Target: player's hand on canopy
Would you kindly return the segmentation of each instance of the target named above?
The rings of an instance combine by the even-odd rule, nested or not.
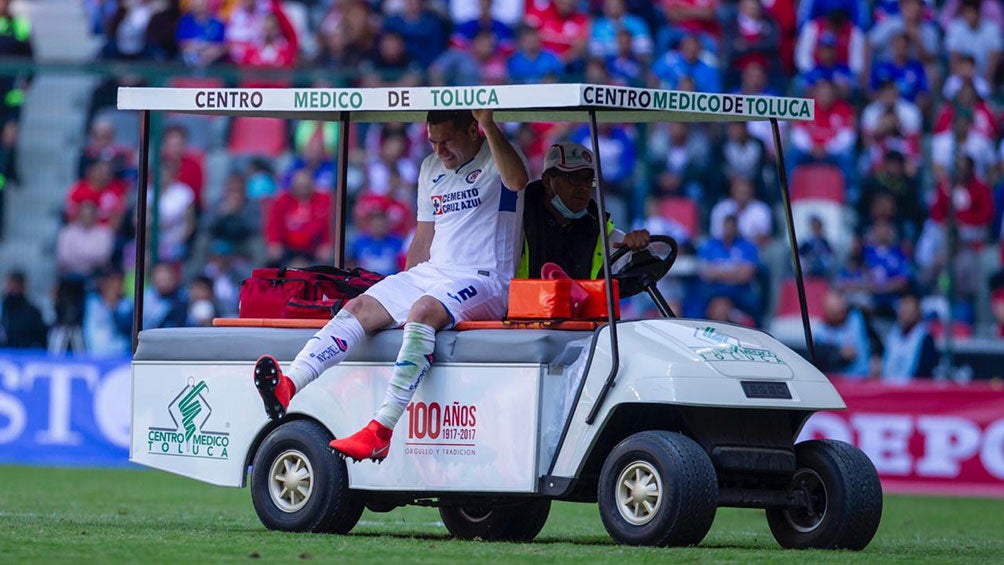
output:
[[[493,110],[487,109],[472,109],[472,114],[476,121],[483,127],[494,123],[493,114]]]
[[[631,251],[638,251],[647,247],[650,243],[650,233],[646,230],[638,230],[626,233],[622,241],[613,243],[614,248],[628,247]]]

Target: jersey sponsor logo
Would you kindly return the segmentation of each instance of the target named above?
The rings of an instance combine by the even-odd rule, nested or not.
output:
[[[441,215],[453,212],[475,208],[481,204],[480,193],[478,187],[473,188],[440,195],[432,195],[431,198],[434,215]]]
[[[476,169],[468,174],[465,179],[468,184],[473,184],[478,179],[482,172],[482,169]]]
[[[452,299],[456,301],[460,304],[477,295],[477,291],[473,285],[465,287],[455,294],[447,292],[447,295]]]

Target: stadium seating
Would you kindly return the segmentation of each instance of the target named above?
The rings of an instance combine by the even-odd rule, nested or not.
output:
[[[665,218],[671,219],[676,222],[685,229],[691,238],[695,237],[700,233],[699,226],[699,216],[697,203],[688,198],[682,197],[669,197],[661,200],[659,204],[659,214]]]
[[[797,167],[793,172],[791,182],[793,202],[808,200],[819,200],[842,204],[846,203],[845,182],[842,172],[835,166],[824,164],[810,164]]]

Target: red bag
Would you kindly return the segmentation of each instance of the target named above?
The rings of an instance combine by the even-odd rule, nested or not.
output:
[[[384,275],[359,268],[349,270],[328,266],[314,266],[301,269],[283,268],[262,268],[253,270],[251,277],[241,282],[239,309],[239,318],[327,319],[339,311],[346,301],[363,293],[374,284],[383,279]]]

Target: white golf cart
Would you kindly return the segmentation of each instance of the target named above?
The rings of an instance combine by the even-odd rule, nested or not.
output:
[[[389,456],[381,466],[370,462],[348,465],[328,448],[328,441],[357,429],[381,399],[402,339],[400,330],[382,331],[363,342],[343,361],[294,398],[284,418],[268,419],[251,378],[255,359],[266,351],[287,364],[314,331],[290,320],[242,321],[241,326],[140,331],[134,340],[131,461],[221,486],[245,486],[249,472],[253,504],[264,526],[275,530],[348,533],[365,507],[379,512],[410,504],[438,506],[449,533],[462,539],[531,540],[542,530],[552,500],[597,502],[608,533],[619,543],[645,545],[694,545],[706,537],[719,506],[764,508],[774,538],[785,548],[864,548],[872,539],[881,518],[882,490],[870,460],[849,444],[832,441],[793,442],[813,411],[845,408],[826,377],[800,356],[764,332],[721,323],[675,319],[654,286],[675,259],[675,243],[665,258],[641,252],[618,275],[625,295],[645,290],[655,299],[665,319],[608,322],[583,332],[558,323],[546,329],[461,329],[438,333],[433,368],[396,428]],[[591,123],[593,151],[599,157],[596,122],[770,120],[777,153],[781,154],[778,120],[813,118],[811,100],[653,90],[577,84],[461,88],[355,89],[210,89],[120,88],[118,108],[142,112],[139,209],[145,211],[150,112],[159,111],[340,121],[341,163],[346,163],[349,122],[424,121],[428,109],[493,107],[497,121],[574,121]],[[335,264],[342,263],[346,212],[345,166],[339,166],[335,201]],[[801,279],[782,160],[779,174],[797,277]],[[144,280],[145,214],[139,214],[137,280]],[[799,285],[807,343],[811,347],[803,286]],[[142,318],[142,302],[136,301],[136,328]]]

